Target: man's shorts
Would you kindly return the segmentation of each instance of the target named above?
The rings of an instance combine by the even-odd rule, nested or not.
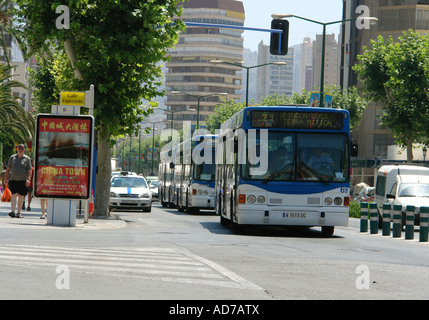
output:
[[[8,185],[11,192],[13,194],[17,193],[24,196],[27,195],[28,190],[27,189],[26,184],[25,186],[26,181],[19,181],[11,180],[13,181],[9,181]]]

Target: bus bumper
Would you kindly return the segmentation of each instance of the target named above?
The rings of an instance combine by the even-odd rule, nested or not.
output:
[[[214,205],[215,201],[214,197],[210,196],[193,196],[192,199],[192,203],[190,207],[198,209],[214,209]]]
[[[238,224],[255,225],[276,225],[311,226],[348,226],[349,214],[349,207],[329,207],[307,208],[291,207],[282,209],[280,208],[263,208],[259,209],[251,208],[245,208],[245,206],[240,206],[237,211],[236,216]]]

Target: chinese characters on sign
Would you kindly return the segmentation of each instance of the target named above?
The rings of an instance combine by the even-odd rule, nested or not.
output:
[[[35,196],[45,198],[88,199],[90,195],[90,189],[92,138],[93,118],[90,116],[68,116],[46,115],[39,115],[37,119],[37,125],[36,140],[37,144],[35,160],[35,179],[36,183]]]

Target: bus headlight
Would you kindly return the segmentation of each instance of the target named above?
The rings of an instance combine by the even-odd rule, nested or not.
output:
[[[198,189],[197,193],[198,195],[202,195],[203,194],[203,190],[202,189]]]
[[[341,205],[342,203],[342,198],[340,197],[336,197],[334,200],[334,204],[337,205]]]
[[[327,205],[331,205],[333,201],[332,198],[328,197],[326,199],[325,197],[324,203]]]
[[[208,190],[204,190],[204,195],[208,195],[209,191],[208,193]]]
[[[259,202],[260,204],[265,203],[265,197],[261,195],[262,196],[258,196],[257,200],[258,204]]]
[[[257,198],[253,195],[249,195],[247,198],[247,202],[250,203],[255,203],[256,199]]]

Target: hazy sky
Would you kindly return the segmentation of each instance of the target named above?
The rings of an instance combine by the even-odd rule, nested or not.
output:
[[[325,23],[340,20],[342,19],[342,0],[297,0],[293,1],[287,0],[240,0],[244,3],[245,17],[245,27],[270,29],[272,19],[271,14],[276,13],[291,14],[300,16]],[[288,19],[290,23],[289,38],[289,46],[302,43],[304,37],[309,36],[314,40],[316,34],[321,34],[323,29],[321,25],[305,21],[295,18]],[[243,33],[244,47],[257,52],[257,47],[262,39],[265,44],[269,44],[270,32],[246,31]],[[327,27],[327,33],[332,33],[339,34],[341,24],[336,24]]]

